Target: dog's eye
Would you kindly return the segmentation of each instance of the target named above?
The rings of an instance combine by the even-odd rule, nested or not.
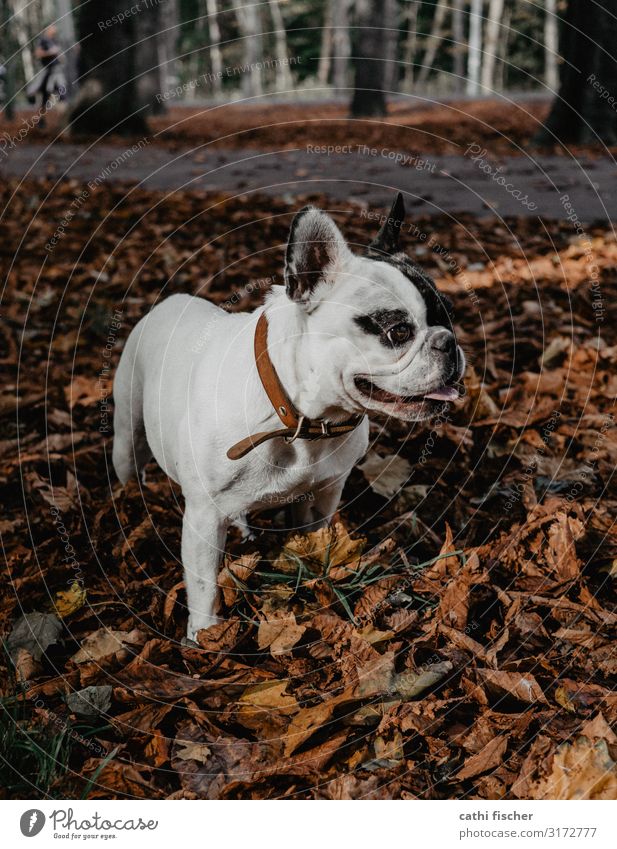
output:
[[[396,346],[403,345],[411,339],[413,332],[412,326],[406,322],[402,322],[389,329],[386,334],[387,338],[391,345]]]

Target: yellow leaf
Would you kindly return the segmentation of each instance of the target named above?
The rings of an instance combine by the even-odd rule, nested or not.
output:
[[[82,607],[86,599],[86,590],[78,581],[74,581],[67,590],[60,591],[55,595],[54,605],[57,612],[60,617],[64,618],[70,615]]]

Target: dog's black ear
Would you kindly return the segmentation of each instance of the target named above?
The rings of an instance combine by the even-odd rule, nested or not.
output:
[[[399,250],[400,230],[405,217],[405,209],[404,200],[402,195],[399,191],[394,201],[387,217],[375,238],[369,245],[369,254],[396,254]]]
[[[285,266],[285,278],[287,294],[293,301],[307,303],[318,284],[328,279],[330,275],[350,253],[344,238],[334,221],[324,212],[314,207],[306,206],[295,215],[291,227],[286,251]]]

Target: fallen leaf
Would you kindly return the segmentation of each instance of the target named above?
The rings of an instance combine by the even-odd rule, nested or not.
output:
[[[504,736],[497,736],[486,744],[482,750],[468,758],[462,768],[457,772],[455,776],[457,780],[464,780],[475,777],[483,773],[493,769],[500,765],[508,745],[508,738]]]
[[[389,499],[398,494],[410,477],[412,472],[411,464],[401,456],[392,454],[381,456],[374,451],[370,451],[362,464],[358,467],[374,491],[378,494]]]
[[[573,744],[565,743],[559,748],[554,756],[550,774],[531,788],[529,799],[572,800],[576,799],[597,800],[617,800],[617,763],[611,758],[605,740],[591,741],[585,737],[579,737]]]
[[[103,685],[101,686],[90,686],[78,691],[67,694],[66,699],[66,703],[70,710],[74,713],[85,716],[96,716],[107,713],[111,707],[112,685]]]
[[[239,596],[242,589],[258,565],[260,557],[258,553],[246,554],[234,560],[226,558],[223,566],[220,571],[218,579],[218,585],[222,591],[225,603],[229,607],[233,606]]]
[[[345,567],[349,568],[351,564],[357,565],[366,544],[366,538],[352,539],[348,532],[340,522],[335,524],[304,535],[298,534],[292,536],[285,544],[282,552],[274,564],[274,571],[278,571],[296,574],[298,570],[298,560],[302,561],[313,574],[320,575],[325,575],[335,567]]]
[[[56,643],[63,627],[59,619],[53,614],[31,613],[23,616],[16,622],[6,642],[8,653],[14,662],[19,650],[24,649],[30,654],[35,661],[40,661],[49,646]]]
[[[143,633],[138,628],[128,632],[103,628],[88,635],[83,641],[80,648],[72,657],[73,663],[80,664],[89,661],[99,661],[106,657],[116,654],[130,647],[143,645],[145,638]]]
[[[103,387],[99,378],[91,378],[81,375],[76,375],[72,380],[70,384],[64,388],[64,394],[70,410],[71,410],[77,405],[87,406],[100,401],[102,397],[108,396],[110,392],[105,392]]]
[[[480,680],[490,694],[499,699],[509,697],[527,704],[547,703],[543,691],[537,683],[533,675],[486,669],[478,669],[477,674]]]
[[[257,637],[257,642],[260,649],[269,648],[273,657],[288,653],[298,642],[306,630],[305,626],[297,624],[294,613],[290,612],[285,614],[281,613],[278,617],[260,621]]]
[[[58,614],[61,618],[65,618],[79,609],[83,606],[86,600],[86,590],[78,581],[74,581],[67,590],[59,591],[54,598],[54,606]]]

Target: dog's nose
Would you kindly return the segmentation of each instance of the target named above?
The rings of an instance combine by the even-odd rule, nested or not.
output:
[[[449,331],[444,329],[435,332],[431,338],[431,347],[435,350],[439,351],[443,353],[452,360],[456,361],[457,353],[457,348],[454,335]]]

